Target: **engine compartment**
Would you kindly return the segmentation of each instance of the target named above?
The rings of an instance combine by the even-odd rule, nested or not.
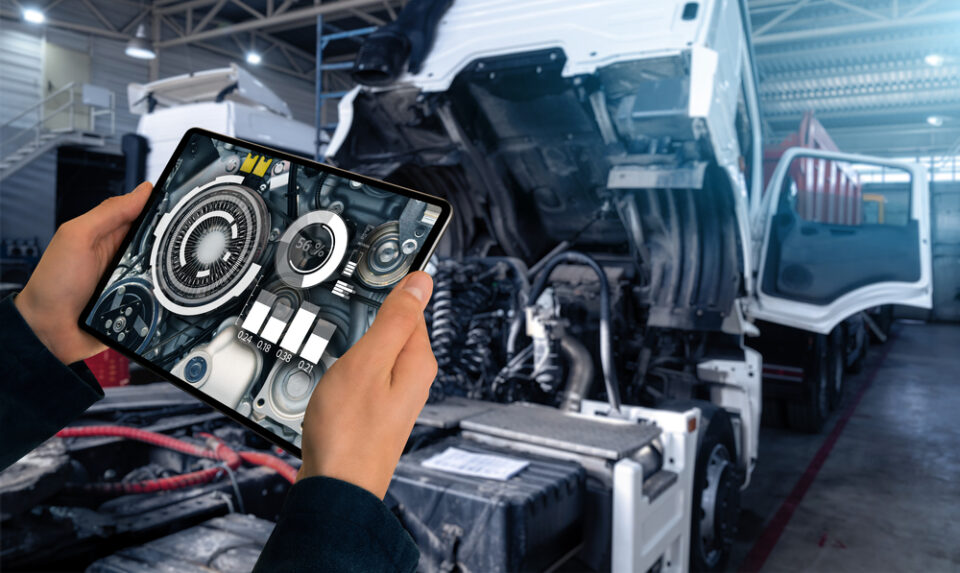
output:
[[[613,64],[588,75],[562,77],[566,57],[560,48],[474,60],[463,68],[446,92],[427,93],[401,82],[383,89],[360,89],[345,105],[352,106],[351,127],[330,158],[338,165],[446,197],[457,214],[431,266],[437,285],[429,316],[440,371],[432,400],[448,394],[501,402],[530,401],[576,409],[576,397],[609,400],[620,394],[628,404],[655,405],[660,399],[709,398],[696,376],[696,364],[710,354],[737,353],[736,333],[723,328],[743,290],[741,247],[728,175],[716,165],[703,124],[689,117],[684,106],[691,87],[684,54]],[[558,264],[551,276],[539,276],[551,259],[571,250],[584,254],[588,263]],[[548,287],[531,300],[528,287],[539,278]],[[610,315],[605,344],[601,344],[601,314]],[[589,262],[602,269],[602,282]],[[600,303],[601,292],[609,298],[609,306]]]

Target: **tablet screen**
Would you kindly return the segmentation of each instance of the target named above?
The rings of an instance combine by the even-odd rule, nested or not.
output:
[[[366,332],[388,291],[411,270],[422,268],[449,216],[449,207],[441,200],[205,131],[192,129],[185,137],[157,185],[141,223],[128,235],[129,242],[86,315],[85,324],[104,340],[209,399],[278,439],[280,444],[299,450],[304,410],[315,386],[332,364]]]

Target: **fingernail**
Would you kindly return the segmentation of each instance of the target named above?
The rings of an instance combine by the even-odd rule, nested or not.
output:
[[[404,290],[413,294],[423,305],[427,302],[432,285],[432,279],[426,273],[418,272],[408,277],[403,286]]]

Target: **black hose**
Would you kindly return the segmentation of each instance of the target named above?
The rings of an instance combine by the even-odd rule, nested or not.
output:
[[[609,402],[613,412],[619,412],[621,404],[619,386],[617,381],[612,349],[611,314],[611,305],[608,280],[602,268],[593,258],[583,253],[574,251],[565,251],[552,257],[543,264],[531,289],[527,305],[535,305],[537,300],[546,287],[549,276],[555,267],[562,263],[574,263],[586,265],[592,269],[597,275],[601,284],[600,317],[600,351],[601,365]]]

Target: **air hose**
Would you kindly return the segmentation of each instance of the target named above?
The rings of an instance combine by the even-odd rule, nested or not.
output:
[[[297,470],[273,455],[256,452],[236,452],[221,441],[210,434],[198,434],[208,440],[210,447],[206,448],[166,435],[141,429],[112,425],[65,428],[56,434],[61,438],[106,437],[116,437],[140,441],[193,456],[221,461],[225,467],[218,466],[170,477],[134,482],[100,482],[74,485],[70,487],[81,491],[111,494],[133,494],[175,490],[211,482],[230,470],[238,468],[242,461],[271,468],[291,483],[295,482]]]

